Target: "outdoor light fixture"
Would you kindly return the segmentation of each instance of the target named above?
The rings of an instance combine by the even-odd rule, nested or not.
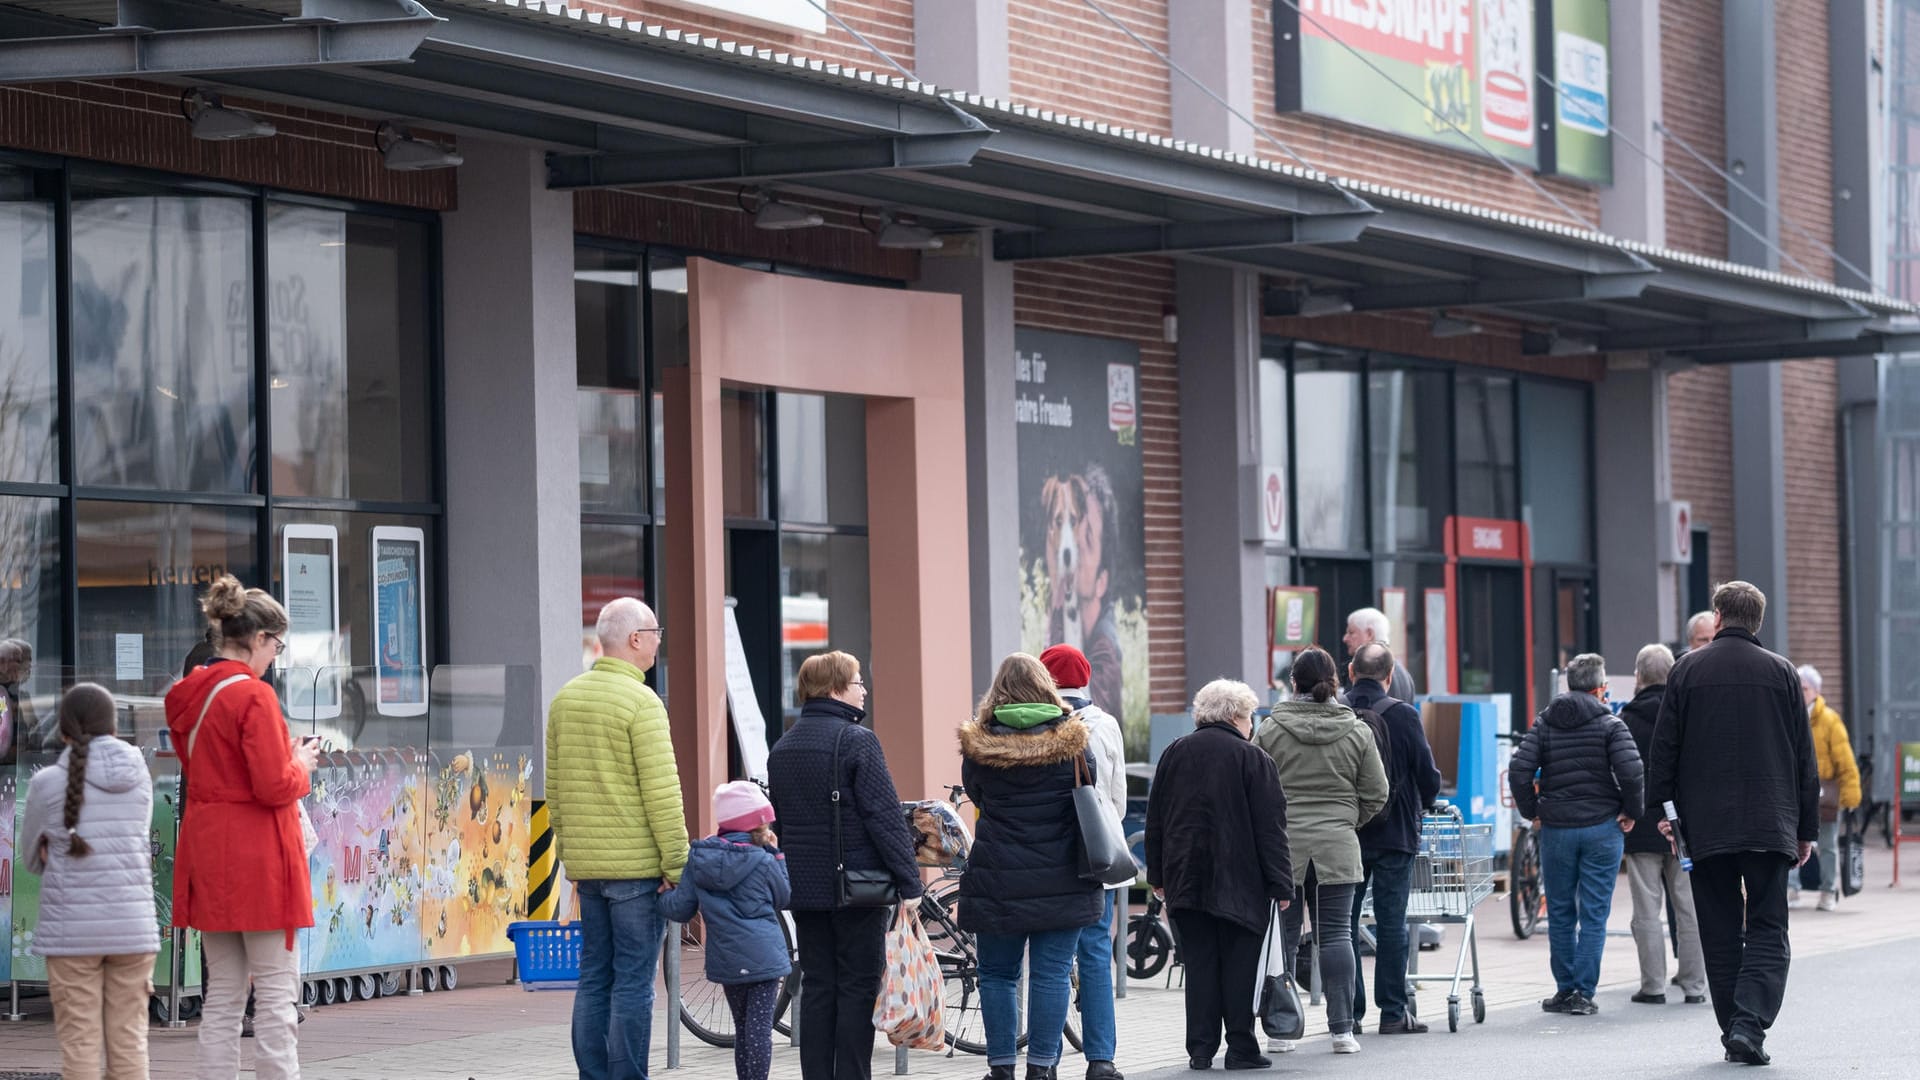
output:
[[[276,127],[271,123],[240,111],[223,106],[219,94],[200,88],[190,88],[183,93],[180,104],[182,115],[189,121],[193,138],[208,141],[232,141],[271,137],[277,133]]]
[[[753,211],[755,228],[773,231],[782,231],[814,227],[824,224],[824,217],[819,213],[785,203],[763,189],[742,189],[736,197],[741,209]],[[746,197],[750,194],[758,199],[757,205],[750,205]]]
[[[1303,291],[1299,294],[1297,314],[1302,317],[1318,317],[1350,313],[1354,310],[1351,301],[1345,297],[1334,294]]]
[[[374,133],[374,144],[381,154],[386,168],[393,171],[419,171],[455,167],[463,163],[463,157],[450,147],[418,138],[408,129],[391,121],[380,123]]]
[[[1594,338],[1562,333],[1556,330],[1550,332],[1547,355],[1554,357],[1562,357],[1592,354],[1598,352],[1598,342]]]
[[[1432,322],[1430,332],[1435,339],[1446,339],[1476,335],[1483,332],[1483,327],[1475,321],[1437,313]]]
[[[919,225],[902,223],[896,220],[891,211],[879,211],[877,229],[866,222],[866,212],[864,208],[860,212],[861,223],[876,234],[876,244],[883,249],[938,250],[944,246],[944,241],[930,229]]]

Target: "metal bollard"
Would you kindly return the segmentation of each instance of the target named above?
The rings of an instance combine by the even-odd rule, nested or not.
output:
[[[1113,942],[1112,955],[1114,998],[1123,1000],[1127,995],[1127,982],[1128,974],[1125,948],[1127,923],[1129,915],[1128,890],[1123,889],[1110,892],[1109,897],[1114,907],[1111,928]]]
[[[166,1024],[167,1029],[181,1029],[186,1026],[180,1015],[180,986],[184,976],[184,958],[185,934],[183,930],[176,927],[171,930],[171,948],[168,995],[168,1018]]]
[[[19,1022],[24,1020],[24,1015],[21,1011],[19,1000],[19,981],[10,979],[10,1009],[5,1018],[11,1022]]]
[[[801,1045],[801,997],[803,987],[800,970],[796,966],[788,976],[789,998],[788,1016],[789,1020],[789,1045],[797,1050]]]
[[[679,943],[680,937],[680,924],[668,922],[663,947],[663,962],[667,994],[666,1038],[667,1050],[667,1069],[672,1070],[680,1069],[681,1047],[681,967]]]
[[[905,1047],[895,1047],[895,1053],[894,1074],[898,1076],[909,1075],[909,1050]]]

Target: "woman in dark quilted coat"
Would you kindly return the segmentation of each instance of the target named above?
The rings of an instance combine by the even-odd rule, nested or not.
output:
[[[1105,904],[1099,883],[1080,879],[1081,847],[1073,794],[1077,763],[1087,785],[1094,781],[1088,728],[1068,713],[1047,670],[1035,657],[1017,652],[1005,659],[974,717],[960,729],[963,784],[980,812],[968,868],[960,883],[959,925],[977,934],[982,1016],[988,1043],[989,1080],[1012,1080],[1018,1053],[1018,984],[1023,956],[1030,962],[1028,1080],[1054,1080],[1070,1001],[1070,976],[1080,930],[1099,920]]]

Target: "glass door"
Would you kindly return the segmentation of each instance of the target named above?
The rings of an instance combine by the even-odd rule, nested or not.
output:
[[[1526,699],[1526,649],[1523,572],[1519,567],[1461,565],[1458,572],[1459,592],[1459,691],[1468,694],[1512,693],[1516,710],[1524,710]]]

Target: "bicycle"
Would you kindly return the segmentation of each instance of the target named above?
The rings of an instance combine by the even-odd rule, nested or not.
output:
[[[1523,819],[1516,825],[1510,850],[1508,891],[1510,914],[1513,931],[1518,939],[1525,940],[1532,936],[1546,917],[1546,898],[1543,880],[1538,831],[1531,821]],[[1526,732],[1510,732],[1499,736],[1517,745],[1525,736]]]
[[[722,986],[708,981],[705,975],[704,950],[705,927],[702,917],[697,915],[680,929],[680,1019],[683,1027],[701,1041],[717,1048],[732,1048],[735,1044],[732,1013]],[[790,912],[780,911],[781,923],[794,973],[781,978],[774,1011],[774,1031],[781,1036],[791,1036],[791,1023],[788,1015],[792,1001],[793,981],[798,976],[797,953],[793,921]]]

